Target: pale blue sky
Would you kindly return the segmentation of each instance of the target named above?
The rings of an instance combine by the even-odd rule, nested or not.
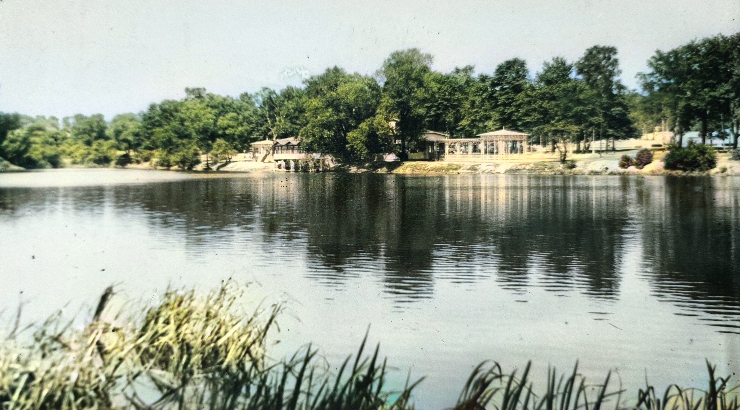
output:
[[[299,84],[302,75],[314,75],[333,65],[372,75],[393,50],[416,47],[435,56],[433,68],[445,72],[457,66],[474,65],[477,73],[492,73],[498,63],[514,57],[525,58],[532,73],[540,69],[542,62],[558,55],[574,61],[592,44],[617,46],[625,85],[636,88],[635,73],[646,70],[646,60],[658,49],[669,49],[699,37],[740,32],[740,0],[674,0],[646,1],[556,0],[444,1],[440,0],[346,1],[320,0],[306,1],[128,0],[1,0],[0,5],[0,111],[40,115],[105,114],[108,119],[118,113],[143,111],[151,102],[184,97],[184,87],[206,87],[209,91],[236,96],[265,86],[279,89],[288,84]]]

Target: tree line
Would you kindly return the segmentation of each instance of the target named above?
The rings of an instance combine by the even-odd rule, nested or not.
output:
[[[616,140],[635,137],[658,126],[679,136],[695,128],[704,138],[713,134],[724,138],[737,131],[740,108],[740,33],[730,36],[720,35],[690,42],[667,52],[657,51],[648,62],[649,72],[638,74],[642,91],[629,90],[622,84],[616,47],[592,46],[575,62],[556,56],[533,75],[524,60],[515,58],[500,63],[492,73],[476,74],[472,66],[459,67],[446,74],[431,69],[433,57],[414,48],[391,53],[374,75],[360,75],[335,66],[305,80],[300,87],[290,86],[278,91],[268,88],[234,97],[212,94],[201,88],[186,88],[184,98],[151,104],[145,112],[116,115],[109,123],[100,115],[77,115],[63,119],[0,113],[0,156],[27,168],[62,166],[63,158],[74,164],[111,164],[156,160],[159,166],[191,168],[205,152],[218,158],[229,158],[236,151],[244,151],[256,140],[298,137],[306,149],[332,155],[344,161],[368,161],[383,153],[396,152],[402,159],[418,148],[424,130],[442,131],[453,137],[470,137],[480,133],[503,128],[529,132],[533,143],[551,147],[566,142],[575,144],[577,150],[586,150],[594,139]]]

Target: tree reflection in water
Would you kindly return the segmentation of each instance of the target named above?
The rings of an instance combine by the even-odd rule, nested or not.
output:
[[[721,331],[736,331],[740,308],[740,182],[737,178],[668,178],[531,176],[527,175],[461,175],[426,177],[361,174],[270,174],[262,176],[200,177],[146,184],[36,189],[26,188],[0,188],[0,217],[12,218],[15,213],[30,209],[43,211],[51,206],[71,207],[77,212],[103,212],[107,207],[126,216],[134,209],[142,211],[155,229],[168,231],[172,240],[182,241],[193,256],[230,243],[256,242],[264,255],[243,255],[246,264],[252,259],[279,265],[281,261],[269,259],[276,248],[290,248],[289,256],[306,259],[306,275],[327,286],[341,286],[366,275],[383,283],[387,296],[401,303],[432,297],[439,281],[473,284],[492,277],[502,288],[521,293],[534,286],[560,293],[576,291],[601,300],[619,298],[622,270],[631,262],[649,282],[656,296],[686,308],[685,315],[697,310],[710,313],[710,324],[721,326]],[[641,248],[642,260],[624,261],[630,244]]]

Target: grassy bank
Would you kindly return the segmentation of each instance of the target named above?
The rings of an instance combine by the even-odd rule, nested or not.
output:
[[[58,314],[44,322],[22,329],[20,315],[13,319],[0,348],[0,409],[148,408],[211,409],[413,409],[413,390],[422,380],[408,380],[403,388],[390,388],[386,385],[387,361],[379,357],[378,348],[370,349],[363,340],[356,354],[348,357],[336,372],[331,372],[310,345],[281,360],[271,359],[267,351],[266,338],[280,312],[280,306],[272,306],[248,313],[240,309],[240,287],[229,281],[219,289],[206,295],[170,290],[158,301],[141,310],[140,316],[107,308],[114,292],[110,288],[103,294],[91,318],[83,328],[73,327]],[[661,394],[649,386],[636,392],[623,392],[613,381],[609,372],[600,384],[590,384],[579,374],[577,366],[570,372],[561,374],[549,368],[546,386],[534,386],[530,380],[530,364],[520,372],[506,372],[497,363],[484,363],[475,368],[467,381],[461,381],[461,391],[455,409],[557,410],[615,408],[716,410],[740,408],[735,390],[728,386],[729,378],[719,378],[709,364],[706,390],[683,389],[673,385]]]

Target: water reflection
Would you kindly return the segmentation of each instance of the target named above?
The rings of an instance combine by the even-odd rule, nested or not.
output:
[[[681,307],[679,314],[707,313],[707,323],[724,332],[736,332],[740,308],[740,194],[738,179],[506,176],[474,175],[427,177],[328,174],[316,175],[270,174],[258,177],[198,177],[136,185],[34,188],[0,188],[0,220],[12,220],[24,212],[50,212],[61,209],[77,214],[111,212],[124,219],[141,213],[155,231],[184,244],[188,253],[195,257],[226,247],[258,246],[259,252],[243,256],[245,263],[274,268],[291,259],[305,259],[306,269],[301,273],[324,286],[341,288],[354,281],[377,280],[397,304],[432,298],[440,281],[468,285],[492,278],[507,291],[523,295],[533,286],[562,295],[576,291],[600,300],[619,299],[625,266],[637,266],[640,275],[650,283],[655,296]],[[640,261],[625,261],[633,246],[639,248]]]
[[[645,228],[642,233],[646,259],[645,264],[648,280],[652,283],[656,297],[667,299],[690,311],[697,308],[710,314],[709,325],[721,327],[726,332],[740,333],[740,326],[737,322],[740,302],[740,190],[735,180],[729,179],[668,179],[664,185],[653,184],[639,199],[645,220]]]

